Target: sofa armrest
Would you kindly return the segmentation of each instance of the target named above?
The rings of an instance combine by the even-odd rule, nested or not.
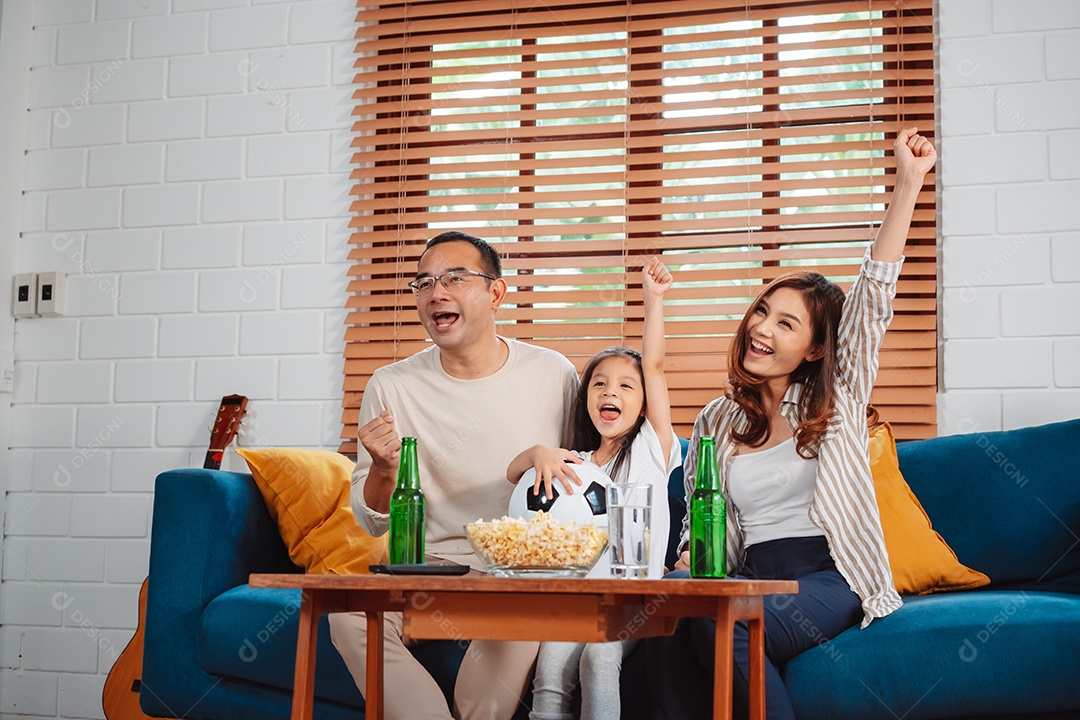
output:
[[[251,475],[203,469],[179,469],[160,474],[156,482],[151,539],[150,570],[147,598],[141,702],[144,710],[152,715],[167,716],[186,712],[214,687],[217,679],[199,669],[197,650],[199,620],[207,604],[226,590],[246,583],[251,572],[299,572],[289,559],[277,528]]]

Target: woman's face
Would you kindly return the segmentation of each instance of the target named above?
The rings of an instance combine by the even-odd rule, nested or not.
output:
[[[801,293],[791,288],[781,287],[761,299],[757,307],[752,311],[747,323],[748,344],[743,360],[743,366],[749,373],[766,379],[788,376],[805,361],[812,361],[821,357],[821,348],[814,346],[811,317]]]

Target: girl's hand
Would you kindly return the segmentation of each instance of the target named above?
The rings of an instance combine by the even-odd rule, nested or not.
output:
[[[690,555],[689,551],[683,551],[680,556],[675,565],[675,570],[690,570]]]
[[[580,464],[583,460],[566,449],[537,445],[530,450],[530,458],[532,466],[536,469],[536,478],[533,485],[533,493],[538,495],[543,484],[545,496],[549,499],[553,499],[552,486],[553,481],[557,479],[567,494],[572,495],[574,485],[580,486],[582,482],[568,463]]]
[[[898,177],[908,177],[922,182],[922,178],[933,168],[937,158],[936,151],[931,141],[919,134],[917,126],[899,131],[893,147],[897,168]]]
[[[670,272],[657,256],[653,256],[648,259],[643,268],[643,278],[642,276],[643,289],[645,294],[660,297],[671,287],[673,279]]]

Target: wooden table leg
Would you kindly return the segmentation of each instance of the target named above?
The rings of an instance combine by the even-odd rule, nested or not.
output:
[[[732,685],[733,659],[733,637],[734,617],[731,597],[719,597],[717,603],[714,669],[714,699],[713,720],[731,719],[732,715],[733,690]]]
[[[366,611],[367,631],[366,635],[367,651],[367,661],[365,707],[365,717],[369,720],[383,720],[384,716],[384,634],[383,613],[378,611]]]
[[[752,605],[751,616],[747,620],[748,626],[750,686],[749,691],[749,720],[765,720],[765,661],[763,611],[761,597],[748,600],[748,604]]]
[[[300,611],[292,710],[292,720],[311,720],[313,711],[315,667],[316,663],[316,648],[318,628],[318,621],[323,611],[324,599],[322,593],[315,589],[303,590]]]

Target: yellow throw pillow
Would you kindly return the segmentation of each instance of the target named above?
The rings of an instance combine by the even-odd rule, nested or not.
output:
[[[385,562],[386,543],[384,538],[374,538],[361,529],[350,506],[350,481],[354,463],[341,454],[331,451],[281,448],[255,449],[236,449],[246,461],[294,562],[313,574],[367,574],[369,564]]]
[[[869,446],[871,466],[885,541],[896,589],[902,595],[921,595],[938,591],[971,589],[989,584],[990,578],[961,564],[953,551],[933,528],[927,515],[901,474],[898,464],[894,434],[887,422],[871,430]]]

